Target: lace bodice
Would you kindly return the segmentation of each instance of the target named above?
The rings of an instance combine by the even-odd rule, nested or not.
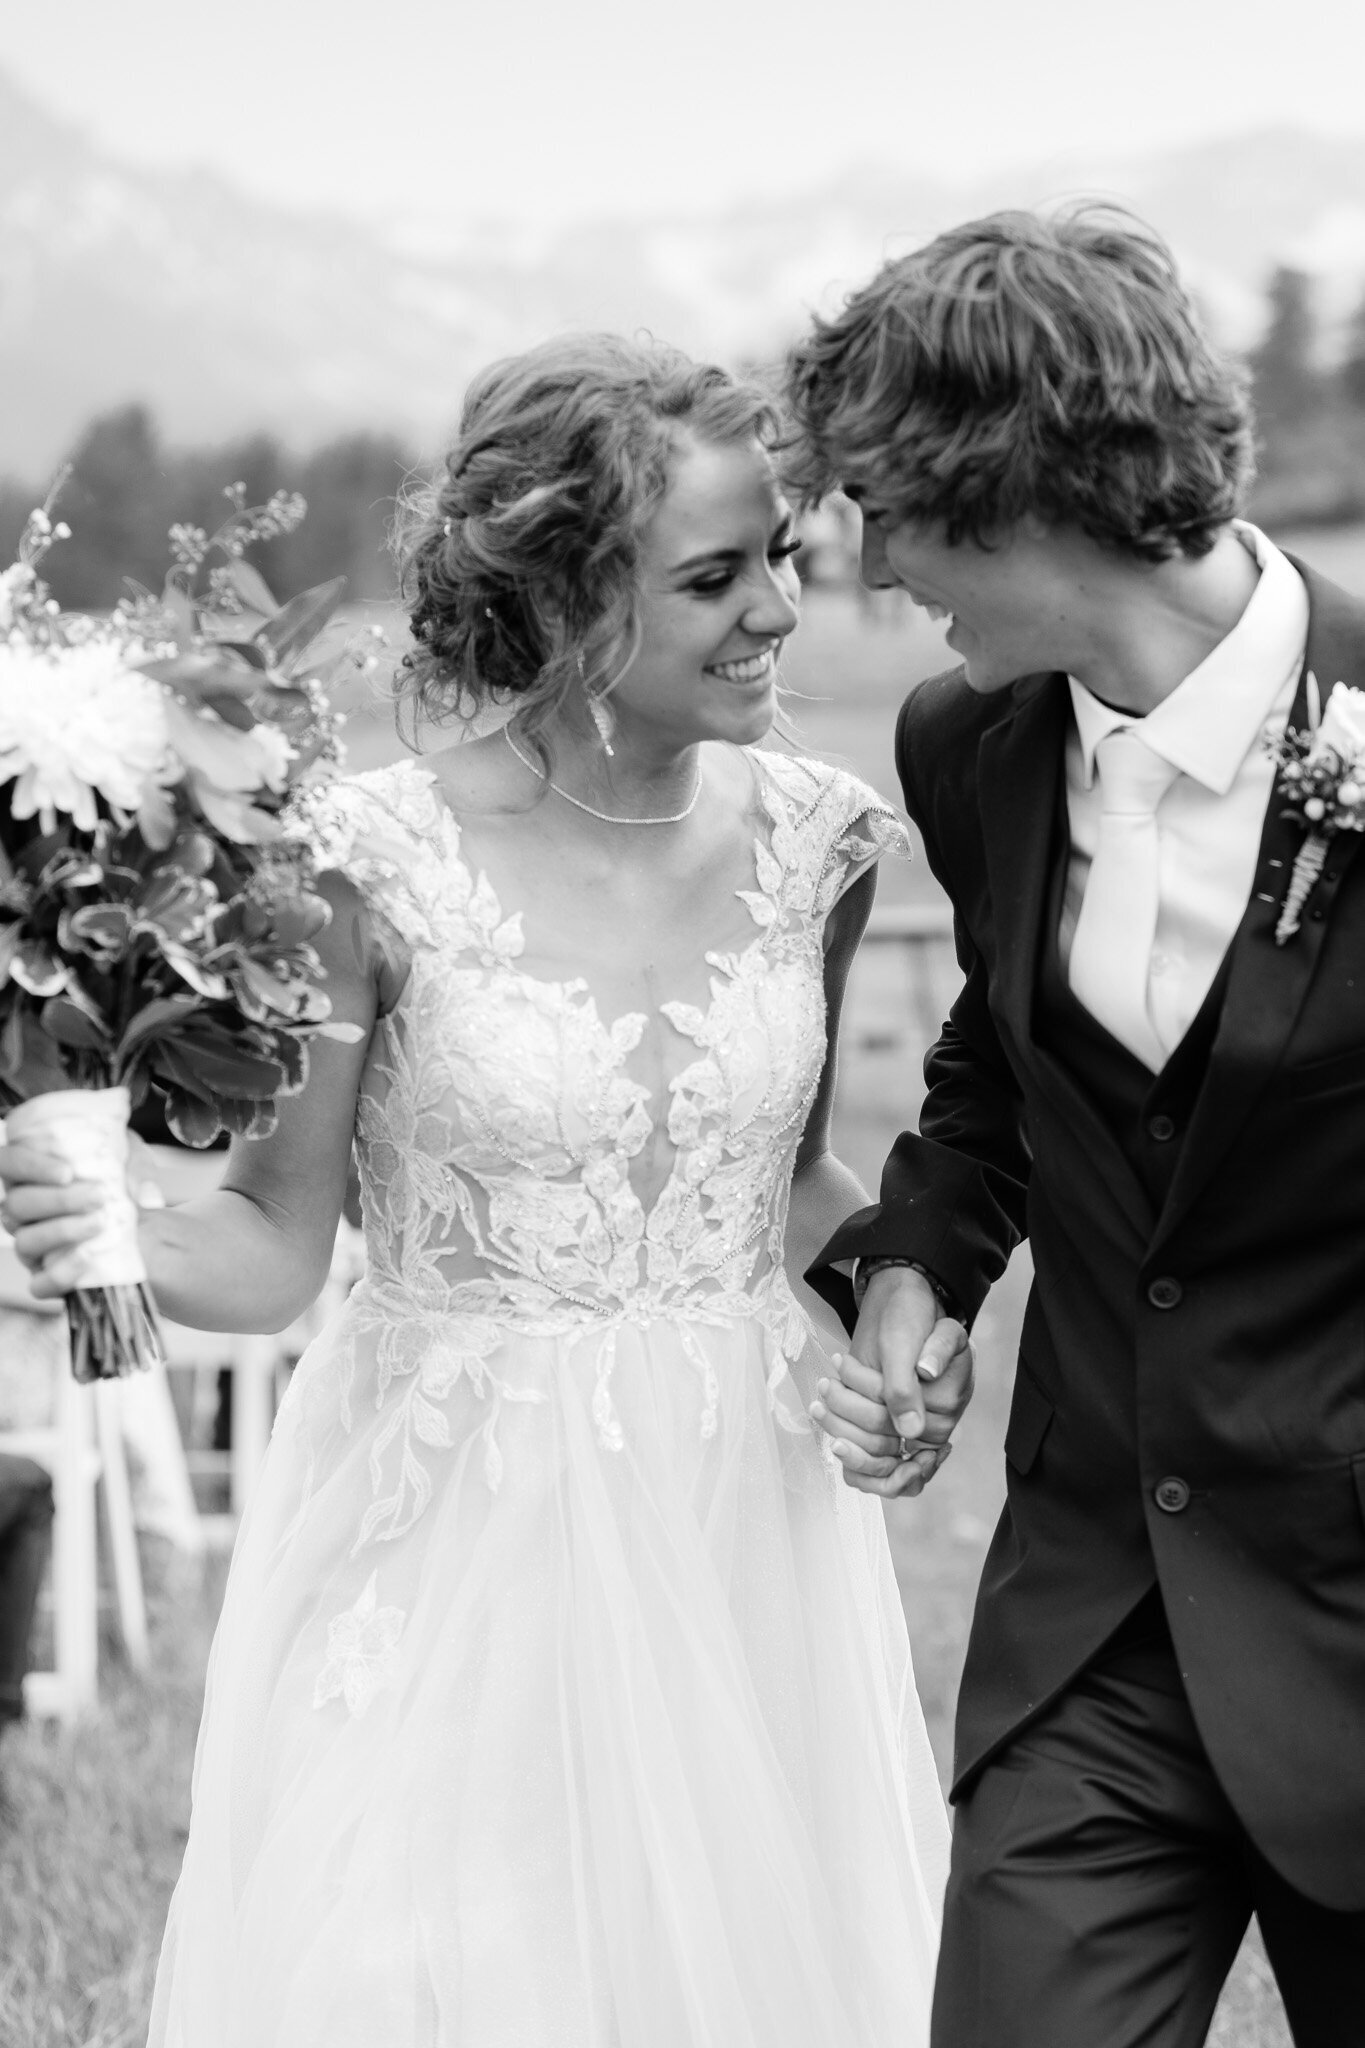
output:
[[[412,963],[401,997],[376,1031],[362,1085],[356,1134],[371,1285],[401,1288],[411,1313],[478,1313],[547,1330],[585,1316],[744,1311],[763,1277],[778,1274],[791,1165],[825,1058],[822,929],[832,903],[868,863],[904,840],[904,828],[877,795],[850,775],[810,761],[752,750],[762,827],[754,843],[752,887],[739,891],[754,933],[738,950],[708,952],[709,1002],[666,1000],[658,1006],[680,1048],[661,1101],[629,1066],[650,1019],[641,1011],[604,1019],[584,981],[544,981],[521,971],[522,913],[503,904],[487,876],[464,862],[461,829],[426,768],[409,761],[334,784],[313,819],[327,864],[348,871],[401,936]],[[659,1136],[668,1170],[648,1203],[632,1181],[632,1161]]]
[[[620,1450],[624,1440],[611,1389],[620,1329],[667,1323],[700,1382],[702,1437],[714,1431],[719,1389],[702,1326],[760,1317],[771,1340],[771,1401],[809,1334],[783,1273],[783,1237],[793,1164],[826,1057],[823,928],[832,905],[867,864],[906,842],[905,828],[877,795],[850,775],[818,763],[750,749],[754,791],[752,871],[717,914],[719,945],[695,960],[692,990],[644,1010],[605,1018],[584,979],[554,980],[527,972],[525,920],[465,858],[462,829],[427,768],[411,761],[335,783],[313,801],[304,824],[324,866],[348,873],[396,937],[410,965],[400,996],[375,1029],[362,1076],[355,1133],[368,1267],[342,1318],[336,1364],[341,1426],[349,1432],[358,1402],[383,1417],[369,1457],[374,1490],[357,1545],[401,1537],[431,1498],[433,1457],[452,1448],[451,1404],[459,1387],[479,1400],[485,1480],[496,1491],[504,1471],[498,1424],[504,1405],[545,1398],[507,1372],[511,1338],[595,1338],[593,1419],[601,1445]],[[309,1377],[300,1371],[290,1392],[302,1402]],[[787,1426],[809,1428],[799,1404]]]

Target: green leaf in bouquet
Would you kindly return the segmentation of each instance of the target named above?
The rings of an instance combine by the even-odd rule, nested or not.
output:
[[[127,1026],[115,1052],[116,1067],[121,1071],[130,1065],[133,1056],[168,1034],[178,1029],[190,1015],[202,1007],[198,996],[157,997],[140,1008]]]
[[[186,1027],[172,1037],[163,1038],[157,1052],[156,1068],[180,1086],[214,1100],[220,1097],[253,1100],[271,1100],[280,1092],[285,1076],[279,1061],[253,1051],[228,1032],[201,1018],[187,1020]]]
[[[106,878],[106,869],[101,859],[92,857],[85,849],[65,846],[57,851],[45,866],[39,878],[41,889],[53,894],[90,889],[103,891]]]
[[[234,1135],[255,1141],[272,1135],[278,1124],[278,1113],[273,1100],[268,1102],[244,1100],[226,1102],[218,1105],[223,1127]]]
[[[192,647],[196,636],[197,624],[194,605],[181,579],[182,573],[172,568],[166,576],[160,602],[170,624],[177,646],[183,650]]]
[[[211,785],[201,777],[196,777],[192,785],[194,797],[207,822],[236,844],[245,845],[271,844],[281,838],[283,829],[272,815],[254,804],[245,796],[226,792]]]
[[[204,879],[169,863],[155,869],[145,880],[133,904],[134,929],[181,946],[205,935],[218,901],[216,890]]]
[[[0,1076],[18,1100],[70,1087],[71,1077],[53,1039],[43,1030],[38,1014],[26,1004],[15,1006],[6,1018],[0,1033]]]
[[[225,904],[214,929],[220,945],[296,954],[310,943],[330,922],[331,912],[326,900],[304,888],[283,885],[274,893],[239,894]],[[320,965],[311,950],[297,963],[315,976]]]
[[[201,779],[222,792],[256,793],[269,786],[270,778],[278,774],[279,743],[270,735],[258,740],[251,732],[228,724],[212,712],[199,713],[173,701],[167,706],[167,722],[172,748],[194,780],[196,797]],[[253,729],[258,722],[253,715],[249,723]]]
[[[202,877],[208,877],[214,868],[216,851],[213,841],[203,832],[192,828],[180,832],[172,842],[171,851],[173,862],[187,875]]]
[[[237,636],[235,632],[214,634],[211,645],[231,655],[256,674],[258,688],[261,680],[270,672],[271,657],[268,649],[254,639],[243,639]]]
[[[45,881],[45,871],[51,862],[70,851],[70,827],[63,827],[51,833],[38,833],[13,851],[14,866],[22,879],[39,884]]]
[[[84,884],[98,890],[97,900],[130,903],[143,886],[143,872],[132,862],[140,858],[144,864],[157,860],[157,854],[139,844],[135,831],[122,837],[116,844],[109,847],[97,868],[98,880]]]
[[[308,945],[326,929],[331,922],[332,910],[326,899],[311,892],[300,891],[296,894],[278,899],[270,906],[269,927],[277,944],[288,949]]]
[[[36,937],[22,937],[9,959],[9,977],[29,994],[39,998],[48,998],[61,992],[67,987],[68,971],[51,946]]]
[[[309,1065],[308,1046],[303,1040],[286,1032],[278,1032],[273,1035],[274,1051],[284,1071],[285,1078],[280,1093],[286,1096],[300,1092],[307,1082]]]
[[[171,942],[166,942],[161,949],[161,956],[168,966],[199,995],[209,1001],[227,1000],[231,992],[231,986],[227,978],[206,965],[190,951]]]
[[[315,717],[315,708],[312,700],[306,692],[289,683],[272,681],[258,703],[262,715],[287,732],[310,721]]]
[[[220,692],[206,692],[200,700],[202,708],[212,712],[227,725],[239,731],[249,732],[260,722],[251,699]]]
[[[106,1055],[110,1048],[110,1034],[99,1020],[65,996],[58,996],[45,1002],[39,1015],[43,1030],[58,1044],[73,1050]]]
[[[276,661],[280,662],[309,644],[323,628],[342,602],[347,579],[339,577],[300,594],[286,604],[259,631],[256,638],[270,648]]]
[[[126,903],[104,902],[64,910],[58,919],[57,942],[62,951],[88,954],[101,968],[106,970],[117,964],[129,950],[134,930],[133,920]]]
[[[206,696],[216,694],[249,697],[261,687],[260,667],[252,667],[228,646],[211,651],[192,649],[173,657],[140,663],[141,672],[171,688],[193,704],[201,702]]]
[[[62,996],[53,1000],[68,1001],[107,1034],[107,1022],[104,1007],[73,969],[69,975],[67,987]]]
[[[255,944],[265,940],[271,929],[272,909],[254,896],[246,895],[236,899],[226,908],[219,926],[219,934],[222,939]]]
[[[245,1013],[256,1022],[268,1022],[274,1017],[291,1017],[294,1013],[291,984],[287,974],[282,978],[268,966],[247,956],[241,956],[235,964],[232,979]]]
[[[215,1106],[188,1092],[168,1085],[164,1090],[166,1122],[179,1143],[194,1149],[202,1149],[213,1143],[224,1126]]]
[[[245,1013],[258,1023],[271,1023],[280,1017],[297,1024],[319,1022],[330,1013],[330,1001],[306,975],[292,973],[284,962],[268,965],[247,955],[239,957],[232,974],[233,984]]]
[[[237,594],[244,606],[268,619],[278,611],[278,603],[260,573],[242,557],[233,557],[228,564],[228,573]]]

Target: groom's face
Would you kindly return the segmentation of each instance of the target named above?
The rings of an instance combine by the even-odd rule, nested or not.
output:
[[[963,660],[969,685],[983,695],[1006,688],[1025,675],[1067,667],[1068,622],[1075,619],[1077,594],[1067,578],[1064,555],[1044,529],[1015,528],[987,549],[967,540],[949,546],[939,528],[895,519],[853,491],[863,517],[860,576],[869,588],[901,587],[934,618],[948,618],[947,643]]]

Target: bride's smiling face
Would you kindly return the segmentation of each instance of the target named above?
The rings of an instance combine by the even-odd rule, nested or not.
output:
[[[799,617],[793,519],[764,450],[756,440],[717,445],[682,436],[668,488],[645,531],[640,613],[640,650],[609,698],[623,736],[679,749],[707,739],[750,745],[769,731],[776,709],[777,656]]]

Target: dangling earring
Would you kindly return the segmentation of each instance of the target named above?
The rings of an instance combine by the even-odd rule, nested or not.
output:
[[[580,681],[583,685],[587,705],[605,754],[609,758],[614,758],[614,748],[612,742],[616,727],[614,716],[607,700],[605,691],[594,693],[587,690],[585,656],[581,650],[577,657],[577,665]]]
[[[610,758],[614,757],[613,737],[616,728],[614,716],[604,694],[598,694],[589,698],[589,709],[605,754]]]

